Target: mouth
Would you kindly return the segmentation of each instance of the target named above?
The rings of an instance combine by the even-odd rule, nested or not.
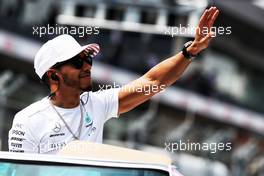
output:
[[[91,77],[91,73],[89,72],[87,72],[82,74],[81,73],[80,78],[85,78],[89,77],[90,78]]]

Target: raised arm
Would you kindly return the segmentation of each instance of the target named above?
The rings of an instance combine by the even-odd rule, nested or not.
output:
[[[119,92],[119,114],[124,113],[132,109],[150,98],[157,93],[161,91],[172,84],[180,77],[191,61],[185,58],[182,52],[181,52],[163,61],[152,68],[148,72],[138,79],[122,87]],[[211,7],[210,9],[205,11],[201,17],[198,25],[196,31],[195,38],[191,45],[187,48],[187,52],[191,55],[196,55],[203,50],[208,47],[209,42],[213,38],[214,34],[211,30],[214,23],[220,11],[215,7]]]

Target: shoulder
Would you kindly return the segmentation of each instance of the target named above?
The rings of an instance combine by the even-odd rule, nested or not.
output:
[[[110,99],[118,97],[119,88],[118,90],[118,88],[111,88],[113,89],[101,90],[95,92],[89,91],[91,92],[86,92],[82,94],[81,95],[81,99],[84,103],[88,101],[103,101],[107,99]]]
[[[96,115],[101,114],[102,116],[103,117],[99,119],[103,119],[105,123],[105,121],[112,117],[116,117],[118,116],[119,98],[118,100],[119,89],[117,88],[111,88],[113,89],[102,90],[95,92],[88,92],[81,95],[81,100],[83,105],[88,108],[89,112],[94,112],[90,114]]]
[[[30,118],[37,116],[37,114],[42,113],[40,112],[44,111],[50,106],[49,101],[47,97],[44,98],[34,103],[33,103],[20,111],[16,114],[14,120],[18,121],[22,121],[27,120]]]

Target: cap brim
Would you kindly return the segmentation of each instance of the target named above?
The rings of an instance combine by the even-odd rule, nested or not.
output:
[[[77,50],[68,55],[67,55],[63,58],[59,60],[61,61],[54,64],[54,65],[58,63],[66,61],[83,52],[87,53],[88,54],[93,58],[94,57],[99,53],[100,49],[99,45],[95,43],[91,43],[93,44],[89,44],[81,47]]]

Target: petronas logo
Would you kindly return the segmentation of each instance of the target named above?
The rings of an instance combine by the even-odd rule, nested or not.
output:
[[[88,125],[92,124],[92,120],[90,116],[87,114],[86,115],[85,119],[86,125]]]

